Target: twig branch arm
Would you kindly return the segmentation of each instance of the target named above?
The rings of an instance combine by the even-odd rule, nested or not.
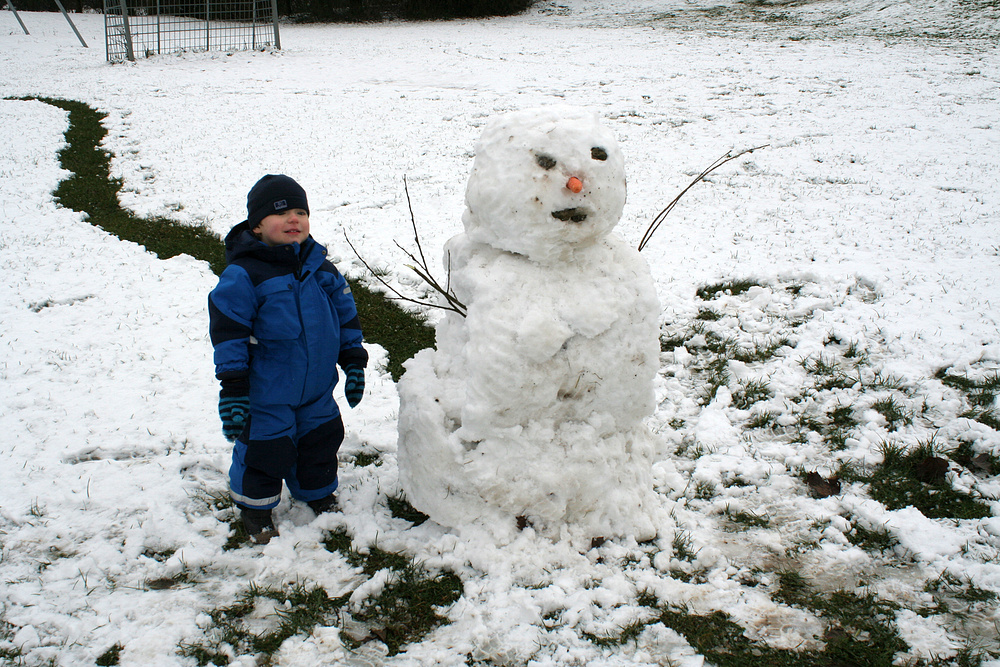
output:
[[[457,297],[452,290],[450,285],[451,275],[451,258],[449,253],[447,259],[447,283],[444,287],[433,277],[422,248],[408,191],[404,175],[404,190],[406,194],[408,208],[414,233],[414,238],[419,258],[395,241],[396,246],[414,263],[405,265],[415,272],[417,276],[443,297],[448,305],[433,303],[419,300],[406,296],[380,276],[361,256],[348,237],[345,229],[345,238],[349,246],[371,275],[375,278],[398,299],[418,305],[451,311],[465,318],[468,309]]]
[[[413,229],[415,243],[420,256],[419,264],[426,269],[429,266],[423,252],[419,237],[415,220],[415,216],[413,211],[411,199],[409,194],[407,181],[405,173],[403,177],[404,187],[404,192],[406,196],[408,210],[411,221],[411,225]],[[406,252],[409,255],[416,261],[410,253]]]
[[[703,180],[712,172],[725,164],[742,156],[768,146],[762,145],[747,149],[735,154],[731,151],[715,160],[711,165],[704,170],[681,191],[664,209],[659,212],[644,234],[638,246],[640,253],[651,239],[658,228],[680,200],[694,185]]]

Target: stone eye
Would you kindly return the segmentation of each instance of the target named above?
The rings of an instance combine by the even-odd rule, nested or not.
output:
[[[605,161],[608,159],[608,155],[605,149],[598,147],[593,147],[591,150],[591,155],[594,160]]]
[[[554,168],[557,163],[555,159],[547,155],[541,154],[536,156],[536,161],[539,166],[546,170],[550,170]]]

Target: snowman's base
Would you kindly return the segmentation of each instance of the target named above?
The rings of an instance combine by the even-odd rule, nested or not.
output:
[[[447,383],[435,374],[435,350],[424,350],[406,364],[406,372],[399,384],[400,400],[398,457],[401,483],[410,503],[439,524],[454,528],[476,524],[500,536],[529,526],[540,534],[559,539],[569,533],[578,537],[632,537],[639,541],[652,539],[672,526],[660,496],[654,492],[652,476],[654,438],[643,424],[622,433],[601,434],[588,423],[530,424],[502,430],[474,443],[462,440],[456,406],[449,407]]]

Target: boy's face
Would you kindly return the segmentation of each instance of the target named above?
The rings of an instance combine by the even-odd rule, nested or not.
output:
[[[255,234],[259,234],[262,241],[269,246],[278,246],[296,242],[301,244],[308,238],[310,230],[308,213],[303,209],[288,209],[279,213],[271,214],[263,218],[256,228],[252,230]]]

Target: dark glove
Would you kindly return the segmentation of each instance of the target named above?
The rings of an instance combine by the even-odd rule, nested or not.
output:
[[[219,414],[223,424],[223,432],[226,439],[233,443],[244,429],[245,423],[250,413],[249,390],[249,383],[245,380],[237,380],[235,381],[224,381],[220,393]]]
[[[356,407],[362,399],[365,385],[364,367],[351,365],[344,369],[345,377],[344,391],[348,403],[351,408]]]

